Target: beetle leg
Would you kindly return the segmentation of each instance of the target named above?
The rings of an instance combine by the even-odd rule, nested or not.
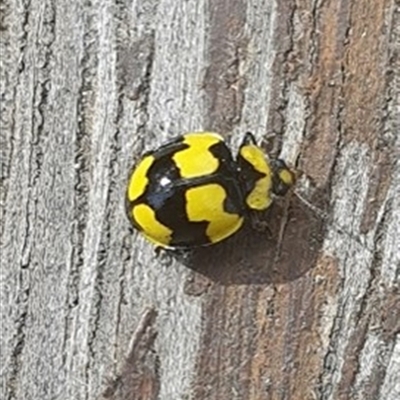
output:
[[[242,147],[248,145],[253,145],[257,146],[257,141],[254,135],[250,132],[246,132],[244,136],[243,140],[240,147]]]
[[[272,238],[272,232],[270,227],[268,223],[265,219],[265,213],[262,213],[255,211],[254,212],[250,212],[250,219],[251,227],[258,232],[267,233],[268,237]]]

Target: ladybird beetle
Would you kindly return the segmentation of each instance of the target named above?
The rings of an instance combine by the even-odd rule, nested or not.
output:
[[[133,170],[129,179],[126,197],[127,213],[134,227],[153,243],[164,248],[186,248],[209,245],[222,241],[237,232],[242,226],[245,219],[255,212],[267,209],[272,201],[272,194],[284,195],[294,183],[295,175],[282,160],[268,160],[251,133],[246,133],[235,160],[221,135],[210,132],[196,132],[185,134],[152,151],[145,154]]]

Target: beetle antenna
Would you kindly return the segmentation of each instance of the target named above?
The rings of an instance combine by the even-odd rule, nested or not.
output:
[[[293,192],[300,201],[304,204],[323,220],[327,220],[329,217],[329,215],[325,212],[314,205],[309,201],[301,194],[297,191],[293,191]]]
[[[301,194],[295,190],[293,192],[296,197],[313,212],[319,217],[326,222],[330,217],[330,215],[314,205]],[[344,233],[354,240],[359,244],[364,247],[371,252],[373,252],[373,249],[369,248],[361,239],[358,235],[355,235],[346,228],[337,223],[334,220],[332,225],[338,233]]]

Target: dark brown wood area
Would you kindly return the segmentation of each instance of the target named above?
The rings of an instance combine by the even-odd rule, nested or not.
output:
[[[97,400],[289,400],[400,400],[400,2],[396,0],[279,1],[115,0],[90,1],[70,0],[5,0],[0,3],[1,95],[1,273],[0,398],[7,400]],[[248,226],[224,243],[188,253],[156,253],[153,246],[132,230],[125,214],[124,199],[129,169],[141,154],[173,137],[192,130],[217,130],[236,148],[244,133],[251,130],[269,154],[282,156],[301,173],[293,194],[277,201],[264,216],[269,228],[261,233]]]

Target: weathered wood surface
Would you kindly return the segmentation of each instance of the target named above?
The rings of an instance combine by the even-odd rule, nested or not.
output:
[[[1,4],[1,162],[2,166],[1,333],[1,399],[8,399],[200,399],[367,399],[398,400],[400,396],[400,135],[400,5],[398,0],[279,1],[111,0],[7,0]],[[244,131],[252,130],[260,140],[269,138],[266,148],[282,155],[304,172],[296,190],[317,209],[313,211],[294,195],[288,208],[279,203],[271,214],[272,237],[246,230],[217,248],[195,253],[192,258],[180,261],[154,255],[152,246],[132,232],[124,212],[124,194],[128,169],[140,153],[182,132],[203,129],[219,130],[235,146]],[[284,226],[282,243],[278,232]]]

